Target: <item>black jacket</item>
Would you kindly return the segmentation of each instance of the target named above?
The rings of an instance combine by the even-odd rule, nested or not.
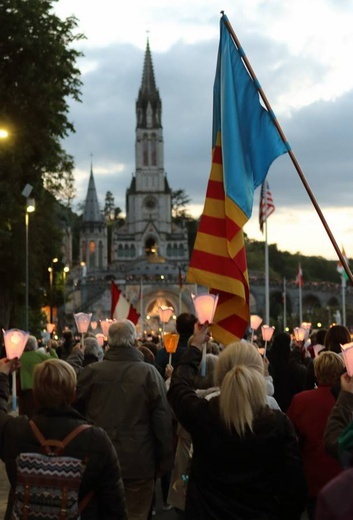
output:
[[[86,496],[90,491],[94,489],[94,496],[81,514],[82,520],[100,519],[109,520],[126,520],[127,516],[124,493],[119,464],[116,452],[106,433],[101,428],[91,427],[78,435],[66,448],[65,455],[81,459],[88,459],[79,494],[80,500]],[[10,484],[14,488],[16,484],[16,457],[23,452],[40,452],[40,446],[29,425],[27,416],[13,417],[7,414],[7,404],[9,393],[8,377],[0,373],[0,457],[4,461]],[[62,440],[73,430],[78,426],[87,422],[76,410],[68,405],[57,409],[43,410],[32,418],[45,438]],[[12,504],[10,499],[5,518],[10,518]]]
[[[197,348],[191,347],[187,351],[180,363],[174,370],[168,397],[176,415],[181,423],[191,434],[193,445],[193,455],[186,499],[185,516],[186,520],[290,520],[299,519],[305,500],[305,483],[302,469],[300,449],[293,427],[289,420],[282,412],[265,407],[255,420],[253,433],[249,432],[243,437],[239,437],[235,431],[231,433],[225,428],[220,417],[218,396],[209,401],[198,398],[192,386],[193,379],[200,363],[201,353]]]

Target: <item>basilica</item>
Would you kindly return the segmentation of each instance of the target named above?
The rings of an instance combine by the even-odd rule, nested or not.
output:
[[[164,167],[164,148],[161,98],[156,84],[149,41],[147,41],[144,59],[141,85],[139,89],[136,104],[135,169],[130,185],[126,190],[126,217],[123,222],[115,221],[111,230],[111,237],[108,241],[108,227],[98,202],[94,175],[92,166],[84,207],[80,237],[80,261],[83,268],[83,280],[86,292],[82,299],[81,306],[85,306],[85,302],[97,306],[97,314],[107,314],[109,294],[102,294],[93,302],[93,297],[88,297],[90,281],[112,278],[121,286],[130,300],[138,306],[141,315],[153,317],[159,304],[171,305],[177,311],[190,310],[191,301],[190,294],[184,295],[183,282],[189,259],[188,240],[187,230],[184,226],[175,224],[172,219],[172,191],[168,181]]]

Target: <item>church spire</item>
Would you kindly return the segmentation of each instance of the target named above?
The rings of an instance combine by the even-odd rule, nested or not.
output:
[[[83,222],[103,222],[103,217],[100,211],[99,207],[98,200],[93,173],[93,167],[91,161],[91,165],[89,183],[85,203],[83,217]]]
[[[136,104],[137,120],[137,128],[161,128],[161,101],[155,80],[151,51],[150,49],[149,40],[147,39],[144,62],[143,72],[141,86],[139,90],[138,97]]]

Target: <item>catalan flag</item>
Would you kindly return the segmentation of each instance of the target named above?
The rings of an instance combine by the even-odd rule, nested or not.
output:
[[[217,340],[226,345],[244,335],[249,320],[249,287],[246,257],[243,234],[243,227],[250,217],[252,210],[254,189],[261,185],[273,160],[289,150],[282,140],[273,122],[273,117],[260,103],[258,90],[259,86],[251,77],[242,60],[243,50],[237,48],[226,25],[227,17],[223,15],[220,22],[220,40],[214,88],[212,159],[212,166],[206,194],[206,199],[187,275],[188,281],[209,287],[209,291],[220,294],[212,328],[212,334]]]

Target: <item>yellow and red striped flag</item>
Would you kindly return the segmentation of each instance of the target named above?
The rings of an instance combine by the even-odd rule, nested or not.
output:
[[[242,60],[243,52],[237,48],[227,28],[228,18],[223,14],[220,24],[220,41],[214,89],[212,156],[212,165],[207,190],[205,203],[187,275],[187,281],[208,287],[211,292],[220,294],[212,328],[212,333],[216,340],[226,345],[243,336],[248,324],[249,316],[249,287],[246,257],[243,234],[243,227],[250,217],[252,210],[254,189],[262,184],[269,168],[274,159],[289,150],[288,146],[281,138],[273,121],[273,116],[260,104],[258,90],[259,86],[251,77]]]

